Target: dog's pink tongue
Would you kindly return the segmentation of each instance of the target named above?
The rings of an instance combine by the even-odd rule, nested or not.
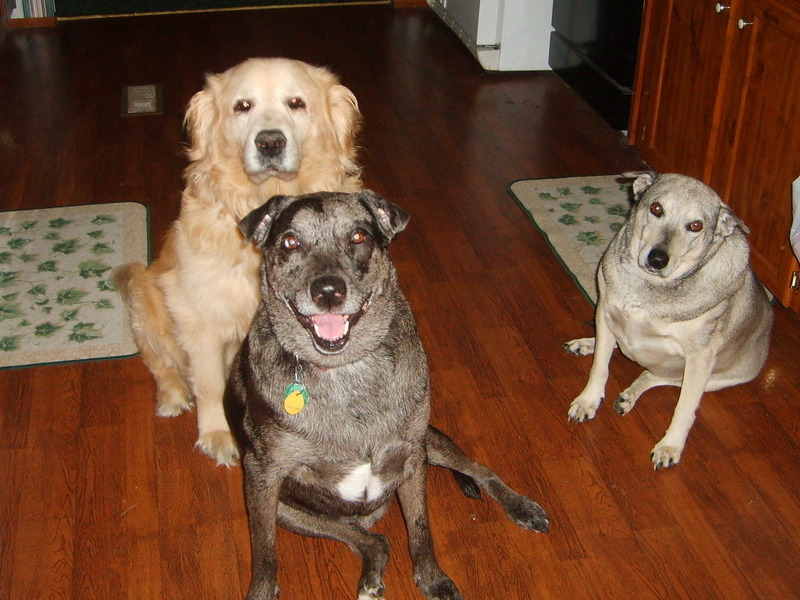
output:
[[[330,314],[320,314],[313,317],[314,326],[317,334],[320,338],[327,340],[337,340],[343,337],[345,333],[345,326],[346,320],[344,315]]]

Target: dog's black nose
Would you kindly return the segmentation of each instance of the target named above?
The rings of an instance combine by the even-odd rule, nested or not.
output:
[[[310,290],[313,301],[319,308],[329,310],[342,305],[345,300],[347,292],[347,287],[345,282],[342,278],[335,276],[324,276],[313,280]]]
[[[257,134],[255,140],[255,144],[260,154],[268,157],[273,158],[281,154],[285,148],[287,141],[285,136],[280,130],[264,130]]]
[[[647,262],[648,260],[648,265],[657,270],[661,270],[665,268],[669,262],[669,256],[667,252],[659,248],[653,248],[648,255]]]

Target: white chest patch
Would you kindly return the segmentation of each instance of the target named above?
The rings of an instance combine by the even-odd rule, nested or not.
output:
[[[347,501],[371,501],[377,499],[383,492],[384,486],[379,477],[374,474],[369,463],[355,467],[345,478],[341,480],[337,486],[337,490],[342,498]]]

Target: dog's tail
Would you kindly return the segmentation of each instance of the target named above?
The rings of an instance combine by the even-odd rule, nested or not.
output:
[[[142,263],[128,263],[116,268],[112,273],[112,280],[118,293],[125,302],[128,302],[130,295],[130,287],[131,281],[143,274],[146,268]]]

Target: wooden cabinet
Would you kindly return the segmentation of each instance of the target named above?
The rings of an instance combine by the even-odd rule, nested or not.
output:
[[[710,0],[647,0],[634,96],[630,139],[656,171],[684,173],[701,179],[716,189],[751,229],[752,264],[760,278],[782,303],[800,312],[800,265],[793,255],[788,239],[792,218],[791,183],[800,176],[800,0],[733,0],[718,3]]]

